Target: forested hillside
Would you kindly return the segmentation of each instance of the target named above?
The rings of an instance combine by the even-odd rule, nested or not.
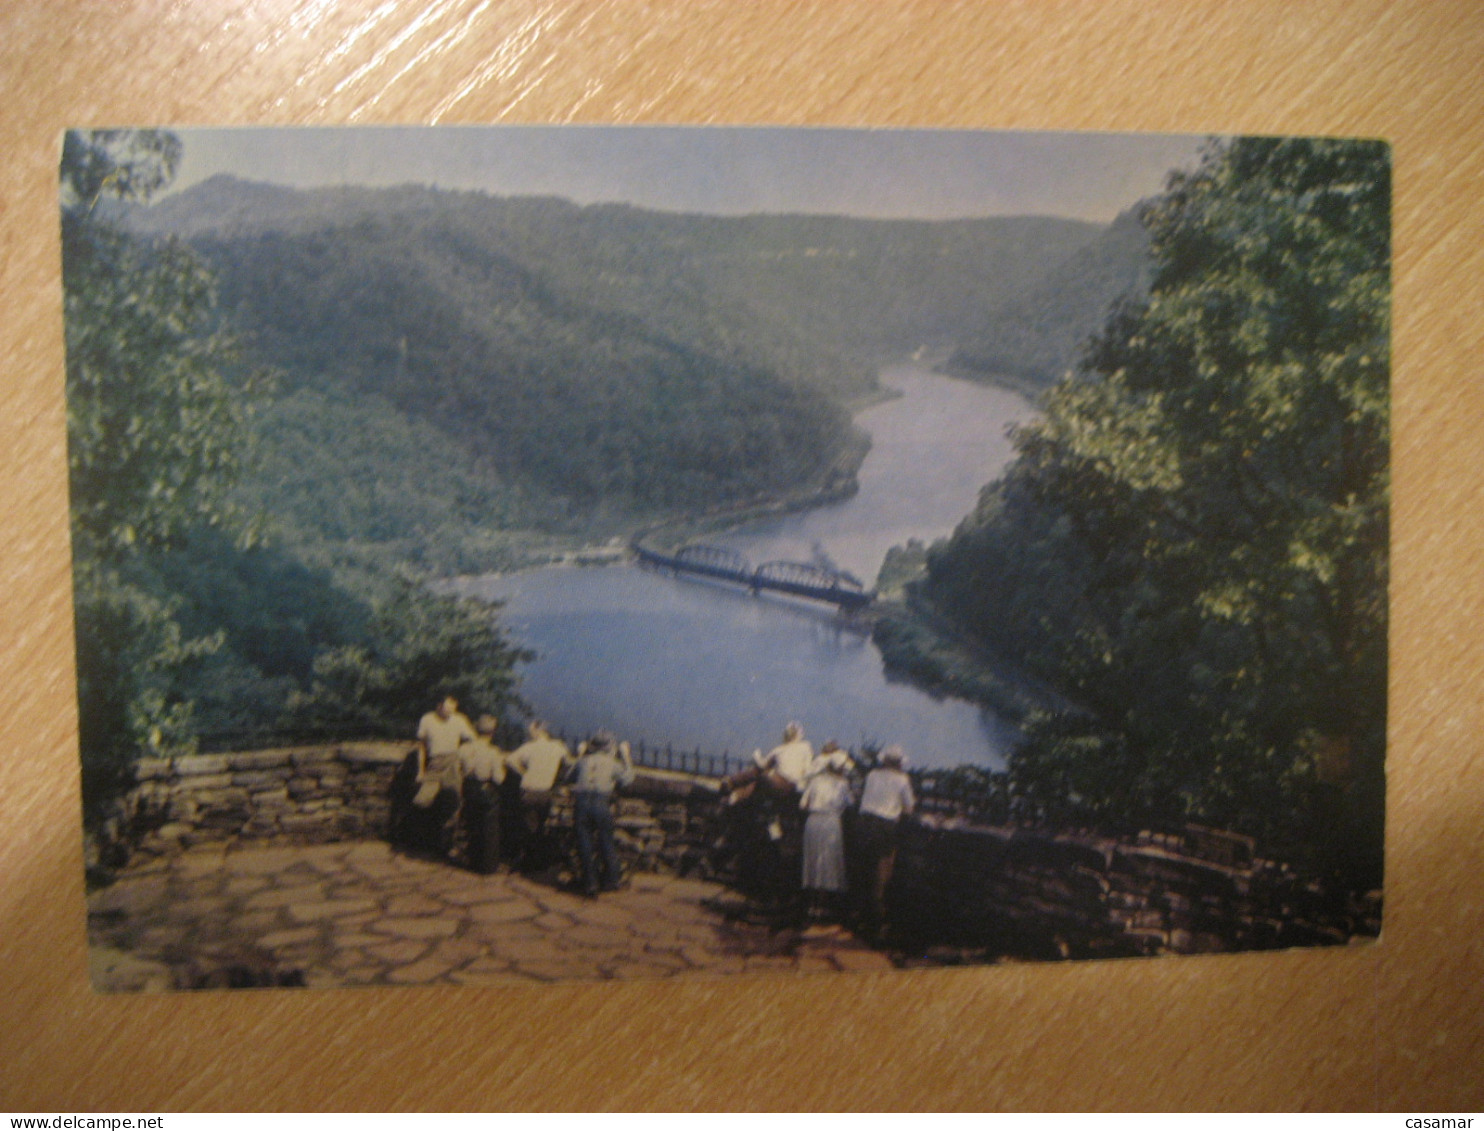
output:
[[[390,220],[296,239],[274,233],[229,244],[199,238],[195,246],[218,271],[223,305],[260,360],[281,372],[280,393],[326,397],[340,413],[374,404],[395,410],[411,428],[430,425],[440,434],[422,455],[429,461],[471,459],[496,475],[584,513],[607,508],[636,513],[709,506],[790,490],[822,478],[848,448],[850,425],[846,412],[820,392],[743,359],[726,358],[652,331],[637,320],[558,293],[524,265],[503,253],[470,246],[438,221],[413,229]],[[335,434],[320,427],[321,440],[335,446]]]
[[[1145,251],[1085,223],[1039,218],[917,223],[806,216],[708,217],[414,188],[303,192],[219,178],[150,204],[171,178],[181,147],[168,133],[71,133],[63,163],[69,414],[81,717],[87,799],[94,817],[139,756],[290,734],[400,733],[429,697],[454,692],[476,710],[512,708],[519,659],[486,609],[429,594],[428,577],[511,565],[571,541],[622,534],[659,518],[849,490],[866,445],[849,413],[878,395],[877,364],[923,348],[943,356],[995,323],[996,313],[1045,295],[1055,318],[1005,346],[981,379],[1036,370],[1047,338],[1083,337],[1104,311],[1081,293],[1077,262],[1108,259],[1110,280],[1136,274]]]
[[[185,244],[133,235],[119,226],[110,201],[143,201],[169,182],[182,150],[176,137],[159,131],[69,131],[61,164],[61,232],[67,362],[67,414],[80,737],[85,814],[90,824],[105,819],[111,799],[130,782],[136,759],[192,752],[201,740],[265,741],[286,725],[296,734],[405,734],[411,715],[445,693],[462,697],[473,710],[503,711],[513,705],[517,650],[508,646],[487,605],[433,595],[408,573],[367,568],[333,572],[303,560],[303,547],[276,519],[275,509],[244,506],[236,490],[253,461],[254,413],[266,407],[265,390],[221,316],[211,267]],[[336,489],[348,495],[351,481],[341,478]]]
[[[1137,301],[1147,290],[1152,268],[1148,247],[1148,235],[1136,212],[1125,213],[1095,240],[1076,251],[1027,292],[998,307],[961,338],[945,369],[967,379],[995,380],[1036,394],[1076,366],[1094,328],[1101,326],[1112,305],[1121,300]]]
[[[1143,210],[1156,265],[1148,297],[1111,318],[1076,376],[1052,391],[1043,417],[1018,433],[1018,458],[949,541],[932,549],[918,597],[969,637],[1023,663],[1070,705],[1032,715],[1011,772],[1023,802],[1055,820],[1126,828],[1193,821],[1248,831],[1285,856],[1372,886],[1380,881],[1387,681],[1390,171],[1387,147],[1375,142],[1243,139],[1211,151],[1202,167]]]
[[[875,395],[878,361],[924,347],[946,353],[997,309],[1075,281],[1066,266],[1104,246],[1101,228],[1067,220],[1023,218],[928,223],[803,216],[725,218],[654,213],[624,206],[581,207],[553,198],[502,199],[426,188],[290,190],[219,177],[124,217],[134,232],[186,237],[216,272],[224,312],[252,360],[278,373],[277,394],[265,413],[259,464],[242,485],[244,498],[273,511],[308,539],[373,547],[448,571],[502,564],[509,529],[606,534],[667,515],[845,486],[864,449],[848,410]],[[975,373],[983,379],[1035,366],[1036,334],[1007,348],[1002,371]],[[1053,318],[1055,335],[1083,336],[1104,312],[1100,306],[1069,327]]]
[[[494,254],[521,266],[556,295],[598,309],[632,316],[654,332],[702,351],[744,355],[792,380],[856,395],[875,386],[870,363],[924,346],[939,351],[981,338],[992,314],[1060,277],[1073,256],[1106,242],[1102,226],[1048,217],[1017,217],[935,222],[863,220],[836,216],[784,215],[721,217],[654,212],[623,205],[580,206],[555,198],[505,198],[411,186],[392,189],[340,188],[300,192],[218,176],[129,216],[135,231],[233,243],[272,232],[296,239],[317,232],[350,233],[386,223],[433,236],[433,242],[418,240],[435,260],[452,248],[459,254]],[[1095,329],[1104,311],[1094,310],[1084,329]]]

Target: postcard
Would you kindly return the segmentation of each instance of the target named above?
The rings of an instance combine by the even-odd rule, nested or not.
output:
[[[69,453],[89,947],[94,987],[111,992],[805,974],[1264,950],[1372,942],[1380,936],[1385,785],[1390,369],[1390,149],[1368,139],[780,128],[433,127],[70,130],[60,161]]]

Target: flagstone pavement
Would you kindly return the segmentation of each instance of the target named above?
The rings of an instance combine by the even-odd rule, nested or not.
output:
[[[303,847],[198,847],[126,870],[88,898],[91,973],[97,989],[128,991],[273,984],[317,987],[396,984],[541,982],[697,975],[891,969],[891,960],[841,930],[781,931],[749,924],[723,912],[738,897],[720,884],[657,874],[636,874],[625,889],[592,900],[516,874],[480,876],[440,862],[402,855],[383,842],[363,841]]]

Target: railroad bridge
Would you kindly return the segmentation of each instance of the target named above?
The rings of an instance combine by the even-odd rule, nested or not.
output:
[[[754,568],[748,559],[736,551],[703,543],[688,544],[672,554],[663,554],[636,543],[633,548],[641,563],[677,574],[689,574],[731,582],[745,586],[755,593],[766,590],[835,604],[845,610],[854,611],[869,605],[876,595],[868,591],[854,578],[843,572],[808,563],[773,561]]]

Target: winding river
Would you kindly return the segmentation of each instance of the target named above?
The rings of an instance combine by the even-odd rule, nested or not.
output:
[[[507,603],[501,619],[516,640],[539,654],[524,670],[521,692],[537,712],[570,734],[606,727],[631,740],[737,756],[775,743],[785,720],[799,719],[813,741],[902,743],[915,766],[944,767],[970,762],[1002,768],[1014,729],[988,711],[889,680],[867,630],[838,615],[831,607],[656,573],[634,566],[560,567],[460,580],[458,592]],[[860,491],[846,501],[752,524],[708,540],[739,551],[756,565],[773,560],[829,562],[872,585],[888,548],[915,538],[928,542],[951,532],[1012,454],[1006,429],[1032,414],[1030,402],[1011,392],[943,377],[915,363],[883,368],[881,382],[901,395],[862,412],[857,421],[872,435],[872,448],[859,473]]]

